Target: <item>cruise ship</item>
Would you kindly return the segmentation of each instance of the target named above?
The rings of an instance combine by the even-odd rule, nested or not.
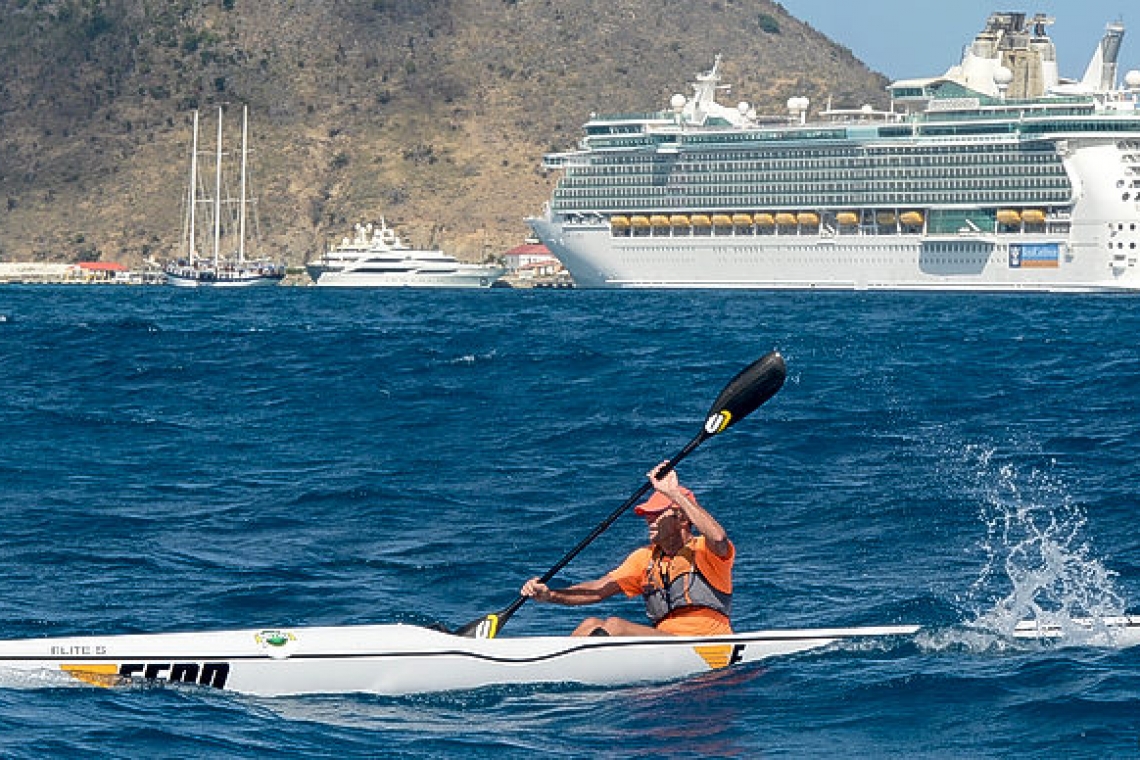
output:
[[[673,95],[668,109],[654,113],[590,117],[577,150],[546,155],[543,165],[561,175],[543,215],[528,220],[535,233],[563,263],[581,288],[783,288],[1080,292],[1140,290],[1140,72],[1129,71],[1118,86],[1117,61],[1124,25],[1109,23],[1081,80],[1060,78],[1047,15],[993,13],[958,63],[941,76],[892,82],[889,109],[828,107],[813,117],[807,98],[790,97],[787,114],[766,119],[745,102],[733,107],[718,103],[720,59],[694,82],[692,96]]]

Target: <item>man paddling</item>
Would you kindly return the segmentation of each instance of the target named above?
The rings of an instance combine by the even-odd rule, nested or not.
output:
[[[535,578],[528,580],[519,593],[537,601],[573,606],[596,603],[621,592],[630,597],[640,595],[645,599],[647,613],[653,625],[635,623],[618,617],[585,619],[573,632],[574,636],[605,635],[623,636],[642,635],[715,635],[732,633],[729,619],[732,591],[731,572],[735,551],[723,527],[699,504],[691,491],[680,484],[674,470],[658,478],[664,462],[646,475],[656,491],[647,501],[635,507],[635,513],[646,519],[650,544],[631,553],[619,567],[599,579],[560,589],[551,589]]]

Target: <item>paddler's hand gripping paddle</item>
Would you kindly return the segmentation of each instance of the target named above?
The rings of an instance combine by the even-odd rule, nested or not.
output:
[[[720,393],[709,412],[700,432],[659,471],[658,478],[673,469],[705,440],[721,433],[742,420],[775,395],[783,385],[786,375],[785,362],[778,352],[773,351],[751,364],[735,376]],[[538,579],[542,583],[547,583],[588,545],[600,535],[628,509],[640,500],[653,487],[647,480],[621,505],[576,546]],[[479,638],[494,638],[514,613],[526,602],[528,597],[520,595],[511,605],[501,611],[483,616],[454,631],[458,635]]]

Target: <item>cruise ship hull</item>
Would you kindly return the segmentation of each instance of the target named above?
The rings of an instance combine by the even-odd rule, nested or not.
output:
[[[1053,236],[1021,235],[1013,239],[998,235],[925,236],[910,234],[864,236],[848,235],[796,234],[614,237],[608,224],[569,223],[549,218],[529,219],[534,232],[563,263],[581,288],[787,289],[1089,292],[1140,291],[1140,278],[1135,267],[1120,266],[1104,241],[1090,228],[1087,241]],[[1034,259],[1025,257],[1027,249],[1035,252]]]

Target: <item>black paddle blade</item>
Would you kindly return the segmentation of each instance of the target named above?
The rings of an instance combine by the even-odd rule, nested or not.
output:
[[[780,390],[786,378],[786,366],[783,358],[777,351],[772,351],[751,364],[736,375],[724,388],[710,409],[704,427],[704,437],[713,436],[722,432],[746,417],[771,398]]]

